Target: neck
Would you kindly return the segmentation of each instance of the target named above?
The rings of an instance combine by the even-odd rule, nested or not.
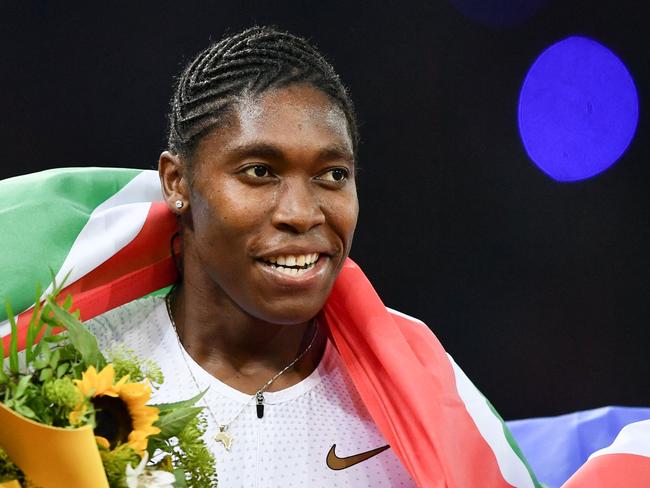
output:
[[[191,281],[186,280],[184,284],[175,288],[170,296],[170,308],[179,338],[185,349],[196,362],[218,379],[232,387],[248,394],[253,394],[277,373],[287,366],[312,344],[305,355],[271,384],[265,391],[274,391],[291,386],[305,378],[316,368],[325,348],[326,336],[313,320],[297,324],[273,324],[252,316],[241,309],[223,292],[205,293],[205,287],[194,286]]]

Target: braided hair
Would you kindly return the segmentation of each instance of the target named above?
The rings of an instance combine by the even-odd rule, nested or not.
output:
[[[209,130],[220,123],[241,97],[258,95],[268,90],[281,88],[294,83],[306,83],[322,91],[342,110],[347,120],[348,129],[355,154],[358,142],[357,124],[352,103],[347,91],[333,68],[315,48],[303,38],[268,27],[254,27],[225,38],[202,51],[185,69],[179,79],[172,102],[169,118],[170,124],[168,146],[171,151],[189,158],[201,137]]]

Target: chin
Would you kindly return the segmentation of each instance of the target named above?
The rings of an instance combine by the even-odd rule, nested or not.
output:
[[[279,325],[296,325],[304,323],[314,318],[321,310],[324,305],[325,301],[322,303],[312,306],[308,306],[303,302],[291,304],[287,304],[283,306],[277,306],[261,309],[255,315],[267,322]]]

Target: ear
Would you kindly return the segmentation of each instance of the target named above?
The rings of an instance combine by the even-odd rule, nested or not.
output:
[[[163,151],[160,156],[158,167],[159,175],[164,198],[171,211],[179,215],[183,214],[187,209],[189,205],[189,193],[187,167],[179,156],[168,151]]]

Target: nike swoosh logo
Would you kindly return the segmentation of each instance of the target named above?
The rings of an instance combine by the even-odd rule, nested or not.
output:
[[[336,455],[335,450],[337,444],[333,444],[328,453],[326,462],[328,467],[333,470],[340,470],[348,468],[364,461],[384,451],[391,447],[387,445],[369,451],[342,458]]]

